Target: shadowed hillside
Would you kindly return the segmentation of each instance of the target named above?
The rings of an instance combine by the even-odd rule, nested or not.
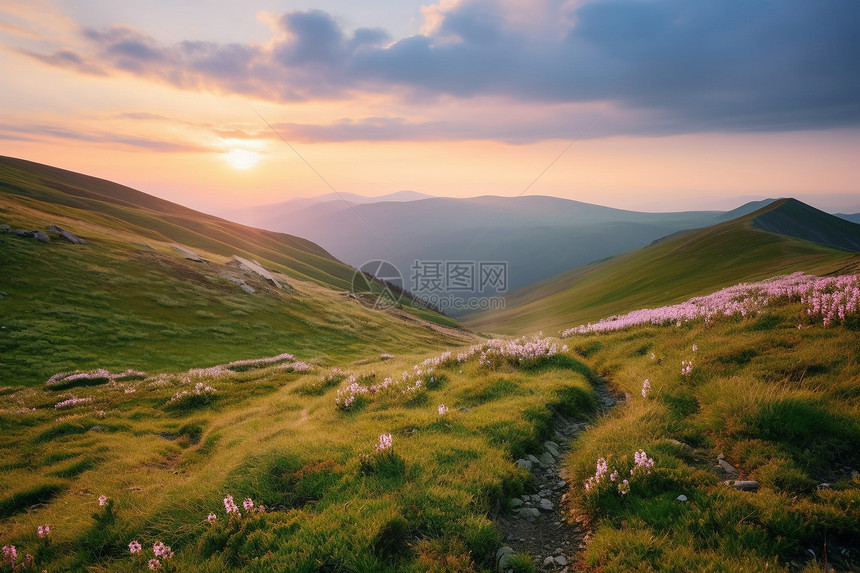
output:
[[[801,270],[818,274],[833,272],[858,260],[857,256],[843,250],[759,228],[758,221],[772,222],[772,227],[813,236],[827,237],[844,245],[855,238],[859,226],[813,209],[795,200],[780,200],[748,215],[704,229],[679,233],[641,249],[598,263],[576,269],[509,294],[506,309],[468,315],[463,319],[472,327],[491,332],[515,333],[565,328],[603,317],[640,308],[675,303],[723,286]],[[804,218],[809,212],[813,215],[807,223]]]

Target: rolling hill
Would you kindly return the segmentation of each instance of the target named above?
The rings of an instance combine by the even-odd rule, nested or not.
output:
[[[14,158],[0,158],[0,223],[7,232],[0,233],[0,372],[0,385],[38,384],[61,370],[102,368],[159,371],[211,365],[241,358],[254,358],[289,351],[306,360],[389,351],[403,344],[431,349],[467,335],[440,325],[457,326],[451,320],[421,308],[381,312],[364,307],[349,291],[355,271],[314,243],[298,237],[248,227],[210,216],[108,181]],[[53,240],[46,243],[13,234],[13,229],[40,231]],[[60,228],[86,240],[86,244],[69,244],[48,228]],[[265,275],[252,271],[256,261]]]
[[[475,329],[506,334],[566,328],[604,317],[637,309],[675,303],[733,284],[801,270],[817,274],[826,274],[860,262],[860,256],[850,250],[860,238],[860,226],[824,213],[793,199],[781,199],[770,203],[753,213],[703,229],[678,233],[641,249],[597,263],[577,268],[512,293],[506,298],[506,309],[469,314],[462,320]],[[827,241],[827,245],[807,239]]]
[[[341,200],[322,202],[294,209],[272,209],[265,213],[245,214],[244,222],[257,226],[304,236],[320,244],[340,259],[357,266],[372,260],[388,260],[398,269],[406,287],[420,295],[446,295],[445,289],[423,289],[412,270],[415,261],[426,262],[504,262],[507,266],[507,291],[519,288],[575,267],[641,247],[665,235],[682,230],[708,226],[723,220],[720,212],[645,213],[616,209],[553,197],[540,196],[506,197],[485,196],[472,198],[433,198],[399,202],[390,201],[351,205]],[[496,289],[481,290],[477,284],[474,289],[456,293],[467,296],[495,296]],[[458,309],[450,308],[451,315],[458,316]]]

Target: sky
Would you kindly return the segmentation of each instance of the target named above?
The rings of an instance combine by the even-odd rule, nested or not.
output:
[[[855,0],[412,0],[233,1],[229,0],[2,0],[0,18],[0,153],[103,177],[203,211],[227,216],[237,208],[335,192],[378,196],[406,189],[437,196],[551,195],[615,207],[651,211],[733,208],[750,199],[793,196],[831,212],[860,212],[860,3]]]

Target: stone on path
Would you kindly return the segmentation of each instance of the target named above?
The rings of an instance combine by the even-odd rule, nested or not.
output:
[[[520,459],[516,461],[516,465],[527,470],[531,470],[533,465],[532,461],[524,459]]]

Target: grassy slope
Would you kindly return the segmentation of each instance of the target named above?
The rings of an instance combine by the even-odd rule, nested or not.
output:
[[[169,402],[174,392],[194,386],[183,373],[144,380],[54,390],[27,388],[6,389],[0,411],[0,527],[3,543],[15,543],[21,552],[32,552],[48,570],[139,570],[146,565],[131,558],[126,545],[136,538],[148,549],[158,539],[174,547],[177,571],[249,570],[448,571],[485,570],[502,540],[488,516],[507,507],[506,500],[527,488],[530,474],[514,465],[513,460],[537,449],[550,434],[550,402],[581,416],[594,404],[585,367],[569,357],[549,360],[538,368],[522,369],[503,364],[493,367],[479,366],[477,356],[468,363],[439,368],[421,391],[405,394],[395,391],[345,413],[335,406],[336,385],[346,385],[342,375],[322,383],[322,369],[301,375],[271,368],[202,379],[218,390],[213,396]],[[373,356],[357,365],[342,364],[367,384],[412,368],[408,356],[384,362]],[[221,499],[231,493],[239,505],[248,496],[269,509],[265,515],[228,522]],[[56,412],[52,405],[74,393],[93,401]],[[394,454],[373,454],[378,435],[391,432]],[[36,526],[47,522],[52,528],[50,546],[35,538]],[[96,502],[101,493],[113,500],[110,519]],[[209,511],[219,516],[216,526],[205,523]],[[436,412],[440,402],[451,409],[443,418]],[[14,408],[35,408],[17,414]]]
[[[630,399],[577,441],[567,463],[574,485],[571,496],[575,510],[594,522],[595,532],[582,562],[598,571],[747,571],[780,570],[793,561],[790,571],[824,571],[825,561],[840,571],[857,570],[860,554],[860,477],[852,477],[852,470],[860,470],[860,400],[860,340],[856,315],[845,325],[829,328],[810,324],[799,304],[771,306],[766,313],[746,319],[722,319],[707,326],[700,320],[677,327],[638,327],[611,334],[567,338],[572,350]],[[596,459],[606,457],[610,468],[632,466],[633,451],[644,449],[656,462],[651,475],[632,478],[633,490],[625,499],[608,490],[589,496],[580,485],[595,472]],[[715,468],[719,453],[740,472],[739,478],[761,482],[758,493],[738,492],[724,485]],[[681,376],[681,360],[693,360],[693,374]],[[652,386],[646,399],[640,395],[645,378]],[[685,494],[687,503],[676,500]]]
[[[18,160],[0,160],[0,222],[16,227],[42,230],[54,223],[90,241],[86,245],[72,245],[58,238],[45,244],[0,233],[0,289],[9,295],[0,297],[0,384],[39,384],[58,371],[101,367],[112,369],[132,368],[153,372],[180,369],[290,351],[305,359],[352,356],[374,350],[381,352],[406,345],[428,349],[463,340],[463,335],[431,328],[422,321],[369,310],[338,293],[349,289],[353,270],[331,257],[317,245],[296,237],[248,228],[190,210],[105,181]],[[243,276],[259,293],[250,296],[222,278],[222,273],[240,274],[224,266],[233,254],[255,259],[271,270],[283,274],[295,290],[277,291],[260,278]],[[210,260],[211,264],[193,263],[169,247],[174,243],[182,244]],[[454,324],[444,317],[420,310],[412,312],[422,319]]]
[[[642,249],[599,263],[579,268],[515,292],[508,297],[506,309],[469,315],[462,320],[474,329],[511,334],[543,330],[551,332],[635,309],[672,304],[740,282],[757,280],[801,270],[815,274],[832,272],[856,261],[856,255],[796,238],[779,235],[754,228],[753,221],[757,215],[780,206],[784,199],[744,217],[702,230],[677,234]]]

